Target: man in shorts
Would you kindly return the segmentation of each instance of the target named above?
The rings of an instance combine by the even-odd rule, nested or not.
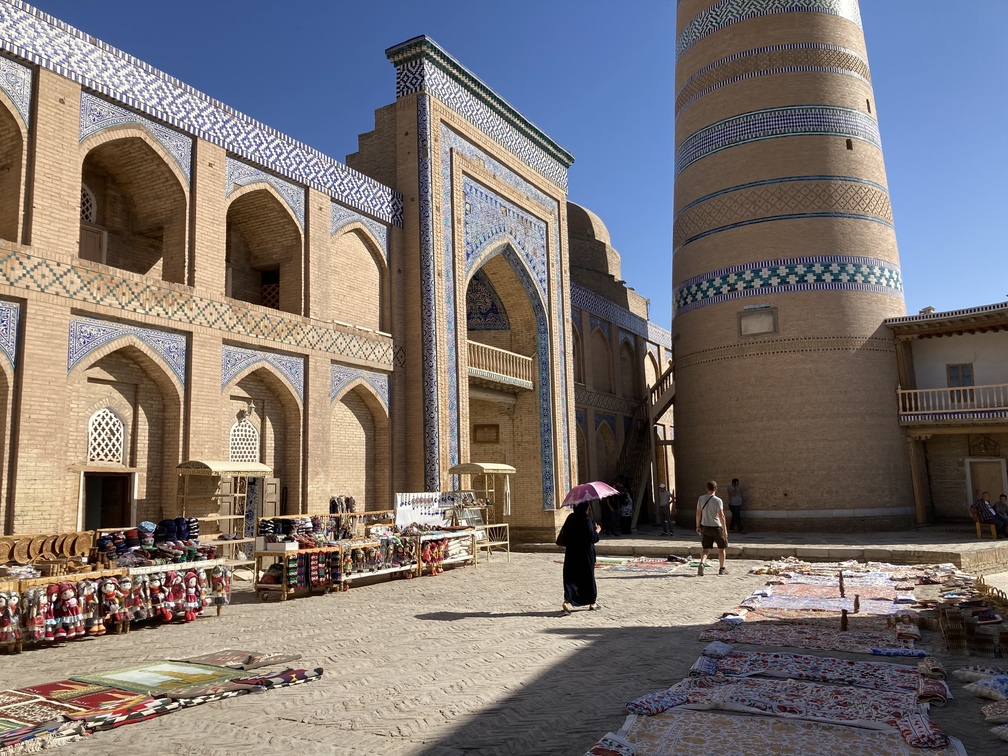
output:
[[[701,535],[702,554],[698,571],[698,576],[704,576],[704,563],[712,546],[716,544],[719,551],[719,575],[726,575],[725,561],[727,542],[727,528],[722,500],[716,496],[717,484],[714,480],[707,482],[707,494],[699,497],[696,510],[696,532]]]

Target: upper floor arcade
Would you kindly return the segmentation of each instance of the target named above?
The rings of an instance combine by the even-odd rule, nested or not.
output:
[[[390,258],[401,236],[402,199],[395,191],[181,83],[171,77],[28,6],[1,3],[0,18],[0,241],[30,254],[105,273],[194,288],[202,293],[285,313],[382,332],[391,331]],[[355,296],[340,296],[350,288]]]

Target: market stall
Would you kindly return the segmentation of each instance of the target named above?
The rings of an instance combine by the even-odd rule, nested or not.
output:
[[[488,558],[495,550],[505,552],[510,562],[510,549],[509,524],[496,518],[496,505],[499,499],[502,506],[502,517],[511,517],[511,503],[510,478],[516,471],[515,467],[500,463],[488,463],[471,462],[455,465],[449,469],[449,474],[455,476],[470,476],[474,502],[458,510],[458,523],[469,525],[476,529],[476,550],[485,550]]]

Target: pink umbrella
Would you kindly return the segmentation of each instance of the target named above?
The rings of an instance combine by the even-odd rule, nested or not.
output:
[[[616,489],[605,483],[600,481],[596,481],[578,485],[569,491],[561,505],[563,507],[571,506],[572,507],[584,502],[598,500],[620,493]]]

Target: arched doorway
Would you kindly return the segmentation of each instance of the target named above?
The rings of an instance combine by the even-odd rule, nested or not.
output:
[[[303,240],[300,226],[292,213],[273,188],[264,183],[255,183],[241,188],[231,195],[227,212],[226,229],[226,295],[245,302],[297,314],[302,312],[302,256]]]
[[[597,429],[595,434],[596,466],[596,479],[612,483],[615,479],[617,450],[615,437],[608,423],[602,422]]]
[[[16,242],[20,242],[19,233],[21,217],[25,136],[24,125],[4,95],[0,100],[0,149],[0,165],[4,166],[0,173],[0,239]]]
[[[620,346],[620,373],[621,391],[623,398],[631,400],[636,400],[640,398],[640,390],[638,379],[639,374],[635,352],[633,347],[629,341],[623,340]]]
[[[301,512],[301,461],[302,457],[301,406],[291,385],[265,363],[259,363],[238,374],[225,388],[222,395],[222,419],[221,436],[227,446],[227,458],[237,461],[258,461],[271,468],[280,485],[278,506],[281,514],[296,514]],[[246,511],[259,511],[258,503],[266,493],[264,479],[250,478],[249,485],[257,490],[247,492]],[[258,459],[252,459],[258,452]]]
[[[611,362],[611,354],[608,340],[600,328],[595,327],[592,331],[590,340],[591,346],[590,352],[592,369],[592,390],[604,393],[613,393],[611,374],[612,367]]]
[[[503,243],[482,259],[482,264],[470,277],[466,288],[467,350],[469,370],[468,401],[470,460],[511,464],[518,470],[512,491],[512,515],[528,522],[533,513],[542,513],[545,492],[550,490],[549,503],[552,507],[552,470],[553,441],[551,421],[549,327],[542,300],[522,260],[510,243]]]
[[[330,468],[331,494],[354,496],[358,511],[391,509],[388,420],[387,413],[376,395],[361,382],[354,385],[333,400],[331,422],[332,449]]]
[[[68,475],[66,500],[74,503],[61,518],[63,527],[88,529],[131,526],[142,520],[157,521],[173,512],[176,486],[175,466],[180,462],[182,388],[172,372],[151,349],[137,339],[130,337],[114,341],[96,352],[92,361],[74,368],[69,378],[70,409],[69,460],[72,470]]]
[[[82,166],[80,258],[136,273],[158,277],[166,281],[186,283],[186,268],[188,191],[183,177],[164,155],[158,143],[139,127],[123,127],[121,137],[105,141],[108,135],[103,133],[91,137],[82,147],[96,143],[85,155]]]

